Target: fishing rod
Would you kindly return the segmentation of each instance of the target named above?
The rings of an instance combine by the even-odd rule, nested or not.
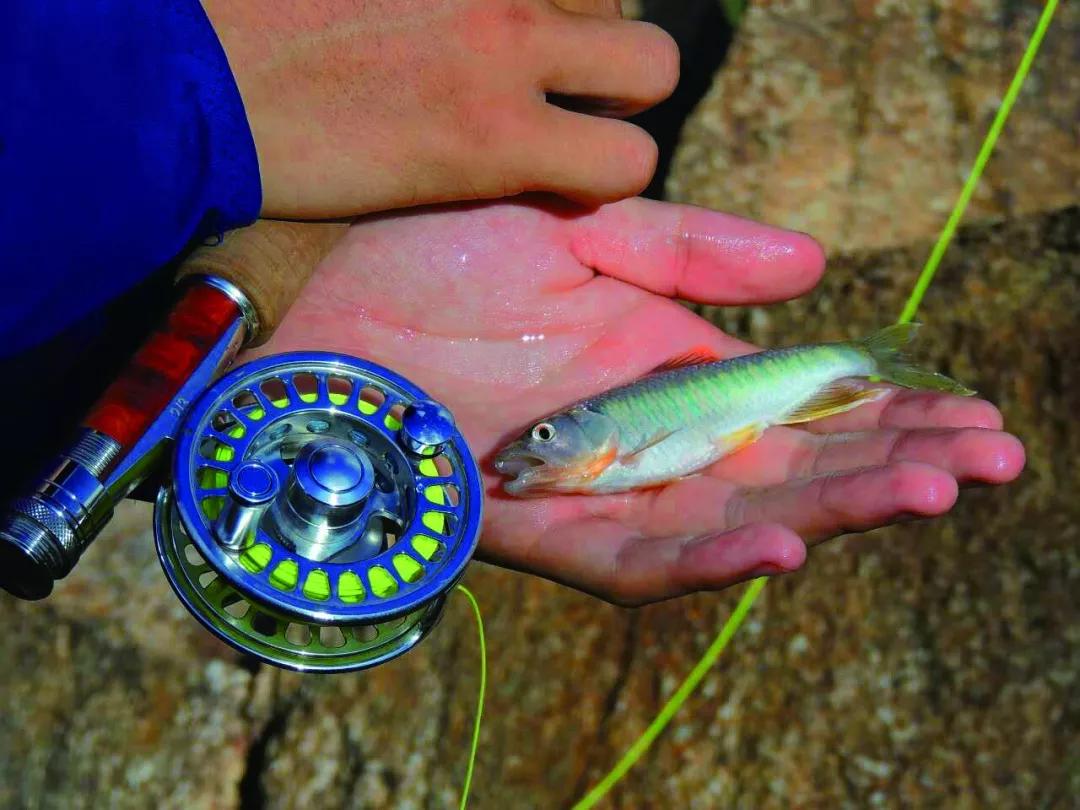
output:
[[[347,226],[262,221],[226,235],[218,246],[198,248],[179,269],[176,304],[82,420],[71,442],[23,495],[14,499],[0,516],[0,586],[23,599],[43,599],[73,569],[124,498],[154,500],[154,539],[162,568],[177,596],[208,630],[237,649],[273,665],[301,671],[348,671],[372,667],[406,652],[431,632],[440,618],[447,595],[461,577],[476,548],[481,524],[482,493],[477,465],[449,410],[403,376],[366,360],[338,353],[302,351],[264,357],[227,371],[242,348],[261,344],[273,333],[317,265]]]

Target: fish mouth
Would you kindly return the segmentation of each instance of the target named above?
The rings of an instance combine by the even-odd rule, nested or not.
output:
[[[546,464],[545,460],[537,456],[519,451],[509,452],[505,451],[497,456],[494,463],[495,469],[501,474],[511,476],[517,476],[524,472],[538,468]]]
[[[494,468],[501,474],[511,478],[503,483],[504,490],[509,494],[522,495],[545,483],[549,478],[546,460],[520,448],[511,446],[499,453],[494,460]]]

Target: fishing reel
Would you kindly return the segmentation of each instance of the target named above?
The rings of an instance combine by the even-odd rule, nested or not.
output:
[[[339,353],[301,352],[264,357],[226,372],[242,346],[261,342],[277,327],[307,277],[344,230],[344,224],[263,223],[232,233],[223,247],[200,249],[181,270],[182,291],[172,310],[83,419],[76,439],[42,474],[31,490],[10,502],[0,516],[0,585],[21,598],[40,599],[51,593],[54,582],[68,575],[124,497],[150,497],[155,488],[154,535],[161,567],[180,600],[209,631],[237,649],[273,665],[309,672],[340,672],[374,667],[411,649],[437,625],[447,594],[461,577],[478,543],[483,495],[477,466],[449,411],[408,380],[381,366]]]
[[[462,574],[477,544],[483,496],[476,464],[448,411],[410,382],[382,367],[343,355],[305,352],[267,357],[235,369],[209,388],[188,412],[176,444],[170,484],[161,489],[155,508],[154,533],[161,565],[179,598],[207,629],[236,648],[272,664],[296,670],[341,671],[371,667],[408,651],[433,629],[441,614],[446,596]]]

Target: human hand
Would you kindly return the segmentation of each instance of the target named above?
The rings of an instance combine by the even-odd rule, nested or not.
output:
[[[590,204],[634,195],[647,185],[656,165],[656,145],[642,129],[609,116],[633,114],[668,97],[678,79],[678,50],[670,36],[651,24],[619,19],[615,0],[344,0],[334,3],[253,2],[242,0],[202,0],[225,49],[247,111],[260,162],[264,216],[294,218],[337,217],[433,202],[499,197],[532,190],[550,191]]]
[[[1002,484],[1018,476],[1025,460],[1016,438],[1001,432],[1001,413],[987,401],[899,389],[871,405],[799,428],[773,427],[754,445],[722,460],[703,474],[648,491],[602,496],[565,495],[519,501],[505,494],[491,464],[492,454],[531,422],[569,403],[630,380],[691,347],[707,345],[724,357],[754,350],[671,300],[672,296],[716,304],[764,303],[799,296],[817,283],[823,268],[822,252],[810,238],[697,208],[633,199],[586,212],[555,203],[518,201],[406,212],[369,219],[356,225],[323,263],[263,353],[300,349],[335,350],[364,357],[402,373],[450,407],[485,472],[485,524],[478,555],[483,559],[555,580],[622,604],[639,604],[700,590],[719,589],[756,575],[788,572],[803,565],[806,546],[846,532],[860,532],[904,520],[945,514],[956,501],[958,484]]]

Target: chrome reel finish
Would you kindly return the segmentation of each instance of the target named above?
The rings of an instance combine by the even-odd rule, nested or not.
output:
[[[343,355],[305,352],[267,357],[236,369],[216,383],[192,406],[177,443],[172,486],[161,492],[155,515],[155,534],[162,567],[180,598],[206,627],[236,648],[276,665],[302,670],[339,671],[369,667],[399,655],[414,646],[437,623],[446,593],[458,581],[475,549],[480,527],[482,496],[477,466],[447,410],[406,380],[382,367]]]

